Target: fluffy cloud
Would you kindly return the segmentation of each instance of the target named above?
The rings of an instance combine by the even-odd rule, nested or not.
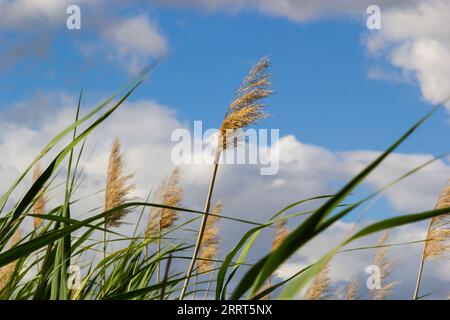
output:
[[[357,150],[334,152],[320,146],[305,144],[291,135],[281,137],[279,144],[280,152],[280,171],[274,176],[261,176],[259,165],[223,165],[220,170],[217,191],[225,201],[229,199],[230,212],[261,212],[260,216],[247,217],[263,220],[276,210],[301,198],[318,195],[335,191],[337,187],[360,171],[379,155],[379,151]],[[106,174],[105,167],[112,142],[116,136],[122,139],[129,169],[135,173],[140,196],[144,196],[146,192],[174,167],[171,158],[171,151],[175,143],[170,140],[172,131],[180,127],[191,128],[178,119],[174,110],[152,101],[143,101],[127,102],[90,137],[87,145],[96,150],[84,163],[88,180],[102,182],[97,186],[101,189]],[[11,111],[3,112],[0,123],[6,129],[0,137],[0,151],[4,168],[8,166],[8,176],[17,175],[33,158],[54,134],[69,124],[74,115],[75,98],[67,94],[59,93],[46,94],[41,92],[26,101],[16,103]],[[446,160],[437,160],[388,190],[386,194],[387,199],[395,210],[403,212],[424,210],[433,207],[435,200],[450,174],[450,167]],[[376,191],[403,174],[433,159],[433,155],[394,153],[373,173],[366,179],[365,186]],[[201,208],[201,197],[194,196],[197,193],[204,194],[210,172],[206,164],[181,165],[185,182],[190,192],[190,205]],[[0,187],[3,191],[11,181],[2,178]],[[257,204],[245,199],[261,199]],[[260,198],[266,194],[274,195],[269,199]],[[29,115],[24,118],[18,115]],[[2,171],[2,177],[7,172]]]
[[[225,215],[257,221],[265,221],[278,210],[291,203],[307,197],[334,192],[337,187],[354,175],[378,155],[379,151],[356,151],[334,152],[322,147],[303,143],[293,136],[285,136],[280,139],[280,172],[273,176],[261,176],[258,165],[224,165],[220,167],[214,201],[223,200]],[[90,196],[79,203],[73,211],[74,215],[85,216],[91,210],[99,207],[103,204],[102,193],[92,195],[104,188],[108,156],[114,137],[121,137],[127,166],[126,170],[135,174],[136,187],[134,198],[145,198],[148,192],[173,169],[170,154],[174,143],[169,139],[173,130],[182,127],[189,129],[189,125],[183,123],[172,109],[152,101],[142,100],[126,103],[104,124],[89,139],[82,165],[85,175],[83,186],[77,193],[77,197]],[[6,114],[2,114],[0,126],[5,129],[0,137],[0,152],[2,159],[0,166],[0,190],[4,190],[32,159],[57,130],[64,128],[73,118],[75,98],[63,93],[39,93],[28,101],[19,102]],[[450,173],[450,165],[445,161],[439,160],[388,191],[385,197],[395,210],[412,212],[432,208],[440,191]],[[277,275],[284,278],[302,266],[312,262],[346,236],[354,226],[353,222],[340,221],[325,234],[315,239],[289,261]],[[375,190],[408,171],[432,159],[431,155],[395,153],[374,173],[366,180],[365,187]],[[181,170],[185,193],[184,206],[201,210],[210,174],[210,167],[206,165],[182,165]],[[355,273],[364,279],[364,270],[373,257],[373,249],[351,253],[341,253],[333,261],[331,276],[336,285],[343,285]],[[402,273],[396,273],[392,276],[403,282],[397,291],[398,297],[408,297],[412,288],[421,245],[409,245],[391,249],[391,255],[399,260]],[[390,243],[420,240],[424,237],[425,223],[392,231]],[[445,273],[449,265],[441,263],[427,266],[434,272],[427,272],[425,287],[433,288],[440,281],[449,281]],[[239,239],[249,227],[224,220],[221,227],[222,239]],[[256,258],[269,249],[272,234],[267,230],[255,247],[251,258]],[[124,233],[130,232],[137,217],[132,215],[128,224],[118,231]],[[225,240],[221,244],[222,252],[227,252],[236,242]],[[375,236],[354,244],[359,245],[372,245],[377,242]],[[25,108],[30,116],[27,120],[18,118]],[[28,180],[22,185],[22,190],[29,184]],[[315,205],[301,207],[307,210]],[[60,197],[57,189],[53,196]],[[44,164],[50,159],[46,157]]]
[[[450,58],[450,32],[448,26],[450,19],[450,2],[435,0],[433,1],[424,1],[414,7],[408,8],[399,8],[382,11],[382,17],[383,29],[369,37],[366,43],[369,51],[373,53],[386,53],[390,63],[399,68],[407,75],[411,75],[417,79],[424,99],[433,103],[438,103],[450,97],[450,67],[448,62]]]
[[[150,21],[146,15],[140,15],[135,17],[123,20],[113,25],[102,33],[107,43],[111,43],[115,52],[111,57],[127,64],[128,68],[131,72],[137,72],[148,63],[150,58],[163,56],[167,52],[168,48],[167,41],[160,32],[155,24]]]
[[[86,57],[92,57],[98,53],[109,58],[112,62],[117,62],[130,72],[135,72],[140,70],[149,63],[150,59],[164,55],[168,49],[168,44],[166,39],[159,29],[156,23],[150,19],[148,15],[142,13],[138,15],[122,17],[114,11],[124,5],[119,2],[107,3],[103,0],[93,1],[80,0],[76,1],[64,0],[0,0],[0,31],[7,31],[18,35],[18,41],[8,37],[0,38],[0,42],[5,49],[1,56],[1,66],[10,67],[17,61],[26,56],[38,58],[47,52],[52,43],[52,39],[56,33],[66,31],[66,25],[65,21],[68,17],[66,10],[69,5],[75,4],[81,7],[81,40],[77,39],[76,44],[82,54]],[[88,41],[84,36],[95,35],[96,41]]]
[[[368,51],[388,60],[395,70],[384,70],[379,67],[369,69],[369,77],[375,79],[381,79],[399,82],[418,82],[424,99],[432,103],[439,103],[448,98],[450,93],[450,32],[448,26],[450,19],[450,3],[445,0],[426,0],[422,1],[406,0],[386,0],[375,3],[381,8],[382,29],[365,35],[365,41]],[[232,13],[248,10],[258,11],[270,16],[283,17],[293,21],[303,23],[322,18],[339,16],[352,17],[361,17],[360,22],[365,24],[367,6],[374,4],[370,1],[352,0],[339,1],[325,0],[314,1],[292,0],[244,0],[222,1],[187,0],[156,1],[168,6],[190,6],[201,9],[206,12],[226,11]],[[450,107],[450,102],[446,104]]]
[[[36,1],[32,0],[0,0],[0,28],[12,29],[19,27],[29,27],[37,24],[37,25],[42,26],[42,24],[52,24],[58,21],[64,21],[66,17],[66,8],[74,2],[70,0],[40,0]],[[77,3],[87,2],[82,0],[81,1],[77,1]]]
[[[336,1],[330,0],[319,0],[315,1],[301,0],[280,0],[276,1],[268,0],[219,0],[215,1],[203,0],[157,0],[154,2],[168,6],[174,6],[195,7],[203,10],[206,12],[215,12],[221,10],[232,12],[238,12],[244,10],[255,10],[271,16],[285,17],[298,22],[305,22],[326,16],[339,15],[365,15],[367,7],[373,3],[369,1],[353,0]],[[410,6],[419,1],[413,0],[383,0],[376,3],[379,5],[388,8],[397,7]]]
[[[450,96],[450,67],[448,63],[450,56],[450,35],[448,24],[450,17],[450,3],[445,0],[386,0],[376,2],[381,7],[382,21],[382,30],[366,34],[366,46],[368,51],[388,60],[391,65],[402,72],[391,70],[384,70],[377,67],[369,69],[369,77],[410,83],[416,80],[419,85],[424,99],[432,103],[439,103]],[[103,0],[97,2],[81,0],[76,2],[85,10],[97,8],[92,14],[100,19],[91,25],[96,29],[97,37],[103,40],[100,46],[97,42],[80,44],[81,52],[88,56],[100,50],[114,61],[119,61],[128,71],[135,72],[152,57],[161,55],[167,52],[167,41],[154,22],[144,15],[123,18],[116,15],[111,8],[122,6],[120,2],[114,2],[102,9]],[[341,1],[323,0],[316,1],[296,0],[219,0],[215,1],[199,0],[157,0],[151,3],[175,7],[180,6],[197,8],[210,13],[220,11],[235,13],[245,10],[257,11],[270,16],[281,17],[303,23],[313,20],[331,16],[362,17],[361,22],[365,21],[367,7],[372,1],[350,0]],[[35,32],[43,28],[63,22],[66,17],[65,8],[73,2],[66,0],[41,0],[37,1],[25,0],[0,0],[0,29],[15,31],[24,29]],[[43,41],[31,42],[25,49],[23,44],[3,43],[8,49],[2,56],[3,63],[11,64],[25,54],[46,52],[42,45],[49,46],[48,36],[40,35]]]

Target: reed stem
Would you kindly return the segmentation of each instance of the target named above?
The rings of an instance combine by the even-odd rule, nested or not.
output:
[[[216,155],[213,167],[213,171],[206,200],[205,204],[204,213],[197,238],[196,244],[195,246],[193,255],[187,272],[186,277],[180,296],[179,300],[182,300],[184,298],[187,287],[189,283],[189,280],[192,274],[196,261],[200,248],[206,226],[207,221],[209,214],[211,204],[211,200],[214,188],[216,178],[219,164],[219,159],[221,152],[219,147],[216,152]]]
[[[417,300],[420,288],[420,286],[423,270],[424,265],[426,256],[425,252],[426,254],[427,239],[425,239],[422,252],[420,263],[417,277],[415,289],[413,297],[413,300]],[[430,221],[426,236],[428,239],[428,234],[429,234],[432,227],[432,221]]]

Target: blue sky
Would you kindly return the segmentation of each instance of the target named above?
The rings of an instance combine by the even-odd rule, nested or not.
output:
[[[348,0],[342,8],[333,1],[259,0],[206,1],[200,0],[138,1],[136,6],[131,2],[44,0],[34,2],[0,0],[0,74],[0,125],[8,129],[0,133],[0,155],[6,159],[0,163],[0,190],[32,159],[57,128],[63,128],[75,106],[75,98],[82,87],[85,93],[84,104],[91,106],[121,87],[140,68],[162,54],[166,57],[149,79],[133,95],[129,102],[95,138],[97,154],[87,164],[87,188],[99,190],[104,180],[104,167],[113,135],[120,135],[124,142],[128,162],[137,172],[140,197],[172,169],[167,143],[173,130],[182,127],[192,127],[195,120],[203,120],[205,128],[218,128],[235,91],[248,71],[262,56],[270,55],[275,94],[267,100],[270,119],[261,122],[259,127],[279,129],[283,144],[280,173],[272,177],[260,177],[254,168],[222,168],[216,195],[224,200],[224,212],[260,221],[285,205],[305,197],[332,192],[353,176],[430,110],[432,105],[450,94],[450,36],[447,26],[450,16],[450,5],[443,0],[415,1],[380,1],[383,29],[370,31],[366,26],[368,1]],[[393,179],[440,154],[450,151],[448,141],[449,121],[447,104],[422,126],[358,192],[357,196],[382,187]],[[449,158],[439,161],[379,199],[366,218],[370,220],[388,217],[394,214],[419,211],[432,207],[450,174]],[[209,176],[209,169],[188,168],[184,169],[186,188],[192,193],[186,197],[186,206],[199,207]],[[82,13],[82,30],[68,30],[65,25],[67,4],[78,3]],[[424,236],[425,224],[392,234],[393,242],[417,240]],[[436,267],[427,282],[431,287],[440,281],[450,284],[442,274],[449,270],[450,265]],[[408,279],[413,279],[415,270],[409,259],[417,255],[417,249],[402,253]],[[333,269],[335,281],[349,281],[348,262]],[[351,217],[336,228],[334,236],[348,234],[355,219]],[[302,263],[314,260],[317,248],[313,246],[311,252],[297,257]],[[31,123],[18,121],[17,116],[33,116],[40,113]],[[407,280],[398,295],[410,290],[412,282]],[[233,237],[243,230],[223,227]],[[354,263],[354,268],[365,266],[361,259]],[[86,208],[90,209],[98,204],[89,202]],[[7,118],[15,110],[16,119]],[[327,241],[319,243],[319,252]]]
[[[272,119],[263,125],[280,129],[282,134],[294,134],[305,142],[323,145],[332,150],[363,149],[383,149],[416,120],[429,110],[430,104],[421,98],[420,89],[417,85],[370,79],[367,72],[370,68],[385,63],[382,57],[372,57],[363,45],[363,36],[370,32],[366,29],[364,16],[350,19],[330,18],[308,23],[296,23],[286,19],[269,17],[253,12],[237,14],[218,13],[207,15],[196,10],[182,9],[177,10],[143,5],[140,10],[122,10],[116,13],[125,16],[143,12],[156,21],[169,44],[168,57],[134,98],[150,98],[175,108],[183,120],[190,121],[201,119],[210,127],[217,126],[229,101],[249,67],[262,56],[270,55],[273,61],[274,87],[277,93],[268,102]],[[62,21],[53,27],[51,43],[42,56],[29,55],[3,68],[0,77],[1,93],[1,109],[20,99],[41,90],[76,92],[83,86],[94,101],[99,92],[105,94],[120,86],[129,75],[118,63],[105,59],[103,52],[90,60],[82,56],[79,49],[86,41],[96,41],[97,34],[89,29],[89,21],[79,30],[66,30]],[[431,120],[411,142],[406,144],[402,150],[409,152],[440,153],[446,151],[439,138],[448,133],[447,120],[443,110]],[[19,30],[6,39],[6,45],[29,40],[29,35]]]

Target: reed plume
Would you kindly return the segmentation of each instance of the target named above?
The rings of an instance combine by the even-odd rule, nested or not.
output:
[[[219,230],[218,223],[222,209],[222,203],[218,202],[211,211],[212,214],[209,218],[207,222],[200,251],[199,256],[198,268],[200,273],[207,272],[211,270],[214,263],[212,260],[214,260],[217,254],[219,245],[219,240],[218,236]]]
[[[286,223],[286,220],[280,220],[280,221],[276,223],[276,227],[274,237],[272,244],[272,252],[276,250],[279,246],[282,243],[289,233],[289,230],[285,227]]]
[[[413,298],[415,301],[418,297],[425,259],[437,259],[446,253],[450,251],[450,214],[445,215],[440,215],[432,218],[429,225],[425,239],[424,245],[420,262],[414,295]],[[450,179],[442,192],[435,207],[436,210],[450,207]]]
[[[124,161],[121,152],[121,145],[120,141],[117,137],[113,144],[110,155],[109,160],[107,178],[105,196],[105,211],[110,210],[126,203],[130,192],[135,186],[129,183],[133,175],[123,175],[124,165]],[[128,214],[128,210],[124,209],[113,212],[105,216],[105,227],[119,227],[122,223],[122,219]]]
[[[358,295],[359,285],[358,280],[356,276],[353,276],[349,284],[346,288],[345,295],[345,299],[348,300],[356,300],[358,299]]]
[[[330,291],[330,287],[331,281],[329,277],[329,266],[327,265],[320,271],[314,279],[307,291],[305,295],[305,300],[322,300],[326,299],[329,295]]]
[[[153,207],[150,212],[145,233],[145,237],[148,239],[153,237],[157,237],[158,256],[160,254],[161,248],[161,240],[163,231],[173,226],[173,225],[178,218],[178,214],[175,209]],[[180,184],[180,173],[178,168],[175,168],[167,181],[166,178],[159,186],[155,197],[165,206],[177,207],[181,204],[183,197],[183,190]],[[158,284],[160,279],[160,263],[158,263],[156,275]],[[147,248],[147,255],[148,253],[148,246]]]
[[[174,207],[180,206],[183,198],[183,190],[180,184],[180,175],[179,170],[177,167],[170,176],[168,180],[163,181],[158,188],[157,195],[157,200],[158,198],[162,205]],[[156,235],[166,229],[170,228],[178,218],[178,214],[175,210],[166,208],[159,208],[153,207],[150,212],[145,233],[146,237],[149,238]]]
[[[105,203],[104,210],[107,211],[119,207],[127,202],[129,193],[134,187],[130,182],[132,175],[123,175],[124,167],[124,161],[121,152],[121,144],[119,138],[116,138],[113,143],[109,159],[105,195]],[[107,243],[107,229],[111,227],[118,227],[122,224],[122,220],[130,211],[126,209],[121,209],[108,214],[104,218],[105,229],[103,232],[103,258],[106,259]],[[103,280],[105,280],[105,274],[103,274]]]
[[[388,248],[384,246],[387,239],[388,239],[389,233],[388,231],[385,231],[380,237],[377,243],[377,247],[373,263],[374,265],[379,267],[380,271],[380,288],[371,290],[369,295],[372,300],[385,300],[392,292],[394,288],[400,282],[396,281],[388,283],[386,283],[392,271],[394,266],[393,262],[387,259],[387,255],[389,250]]]
[[[2,267],[0,267],[0,294],[7,287],[12,278],[16,268],[17,264],[17,260],[16,260]],[[10,248],[12,248],[19,243],[22,239],[22,233],[20,229],[17,229],[13,235],[10,240]]]
[[[41,190],[41,191],[36,198],[36,199],[32,207],[32,213],[36,215],[41,215],[45,214],[46,207],[47,201],[43,190]],[[33,183],[41,176],[42,172],[41,167],[39,161],[35,166],[33,170]],[[40,226],[42,223],[42,219],[39,217],[34,217],[34,229],[37,230]]]
[[[287,236],[289,234],[289,230],[286,227],[286,220],[284,219],[279,221],[275,224],[275,230],[273,239],[272,244],[271,251],[274,252],[284,240]],[[270,288],[272,285],[272,276],[270,276],[268,280],[260,289],[257,294],[259,294]],[[270,300],[270,293],[259,299],[262,300]]]
[[[220,127],[220,133],[216,148],[213,166],[213,171],[206,199],[204,213],[198,234],[195,248],[186,275],[186,279],[180,294],[180,301],[184,297],[189,281],[193,271],[202,241],[209,213],[220,157],[223,151],[237,146],[240,140],[241,136],[240,132],[245,128],[256,123],[257,121],[269,117],[264,111],[265,106],[262,102],[262,100],[272,94],[270,77],[267,71],[270,65],[270,61],[268,57],[264,57],[253,67],[234,96],[228,108],[223,121]]]

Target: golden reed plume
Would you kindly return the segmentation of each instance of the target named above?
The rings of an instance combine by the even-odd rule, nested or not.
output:
[[[435,216],[431,219],[426,236],[419,267],[415,290],[413,298],[415,301],[418,297],[424,264],[426,259],[438,259],[444,254],[450,251],[450,214]],[[436,210],[450,207],[450,179],[442,192],[435,207]]]
[[[320,271],[314,279],[307,291],[305,295],[305,300],[322,300],[326,299],[329,295],[331,282],[329,276],[329,266],[327,265]]]
[[[253,67],[245,79],[236,93],[226,112],[225,117],[220,127],[220,133],[216,149],[213,167],[213,172],[209,186],[205,204],[204,214],[197,237],[195,248],[186,274],[186,279],[181,291],[179,300],[183,299],[198,256],[211,205],[211,200],[217,174],[220,157],[222,151],[238,145],[241,135],[242,129],[255,123],[260,119],[267,118],[267,114],[263,111],[264,107],[262,100],[272,94],[272,91],[269,89],[271,85],[270,76],[267,72],[270,65],[270,58],[264,57]]]
[[[177,167],[172,173],[168,180],[169,181],[163,181],[160,185],[157,192],[157,197],[162,204],[167,206],[176,207],[180,206],[183,198],[183,190],[180,184],[180,173]],[[178,214],[175,210],[166,208],[157,208],[153,207],[150,212],[145,233],[146,238],[151,237],[166,229],[171,227],[178,218]]]
[[[275,251],[284,240],[287,236],[289,234],[289,230],[285,227],[286,223],[286,220],[280,220],[280,221],[276,223],[276,227],[272,244],[272,251]]]
[[[105,196],[105,211],[115,208],[126,203],[129,192],[135,187],[129,182],[133,175],[123,175],[124,165],[124,161],[121,152],[121,145],[120,141],[117,137],[113,144],[109,160],[107,178]],[[112,213],[105,216],[105,227],[117,227],[121,225],[123,219],[127,214],[129,210],[123,209]]]
[[[345,293],[345,299],[348,300],[356,300],[358,299],[358,295],[359,285],[358,280],[356,276],[353,276],[349,284],[346,288]]]
[[[380,271],[380,289],[372,289],[369,294],[370,298],[373,300],[385,300],[392,292],[394,288],[400,282],[396,281],[388,283],[386,283],[392,271],[394,266],[393,262],[387,259],[387,255],[389,250],[385,245],[387,238],[388,240],[389,232],[385,231],[380,237],[378,241],[374,259],[373,264],[379,267]]]
[[[207,222],[199,255],[199,260],[198,265],[200,273],[207,272],[211,270],[214,263],[212,260],[214,260],[218,252],[219,244],[219,240],[218,236],[219,230],[218,222],[220,219],[220,215],[222,211],[222,203],[219,201],[214,207],[211,212],[212,215],[209,218]]]
[[[429,229],[427,233],[426,240],[424,245],[425,259],[436,259],[440,257],[445,253],[450,252],[450,215],[441,215],[432,218]],[[442,209],[446,208],[450,206],[450,183],[444,189],[436,205],[436,209]]]
[[[32,213],[36,215],[41,215],[45,214],[46,207],[47,201],[43,190],[41,190],[36,198],[32,208]],[[42,172],[41,167],[39,161],[35,166],[33,170],[33,183],[35,183],[37,179],[41,176]],[[38,217],[34,217],[34,229],[37,230],[40,226],[42,223],[42,219]]]
[[[288,228],[286,228],[286,220],[285,219],[278,221],[275,225],[275,230],[272,243],[271,252],[275,251],[284,240],[287,236],[289,232]],[[262,286],[258,292],[258,294],[263,292],[268,289],[272,286],[272,277],[271,275],[266,283]],[[261,298],[261,300],[270,300],[271,294],[270,296],[270,293]]]
[[[270,87],[271,85],[270,76],[267,72],[270,65],[270,61],[268,57],[264,57],[253,67],[241,85],[228,108],[225,118],[220,128],[220,139],[218,148],[218,152],[222,150],[237,146],[240,138],[241,130],[255,123],[261,119],[267,118],[269,116],[263,111],[264,105],[261,101],[272,94]]]
[[[15,271],[17,263],[17,259],[16,261],[10,263],[2,267],[0,267],[0,293],[6,288],[12,277]],[[12,248],[21,241],[22,237],[22,233],[20,229],[17,229],[13,235],[10,240],[10,248]]]

